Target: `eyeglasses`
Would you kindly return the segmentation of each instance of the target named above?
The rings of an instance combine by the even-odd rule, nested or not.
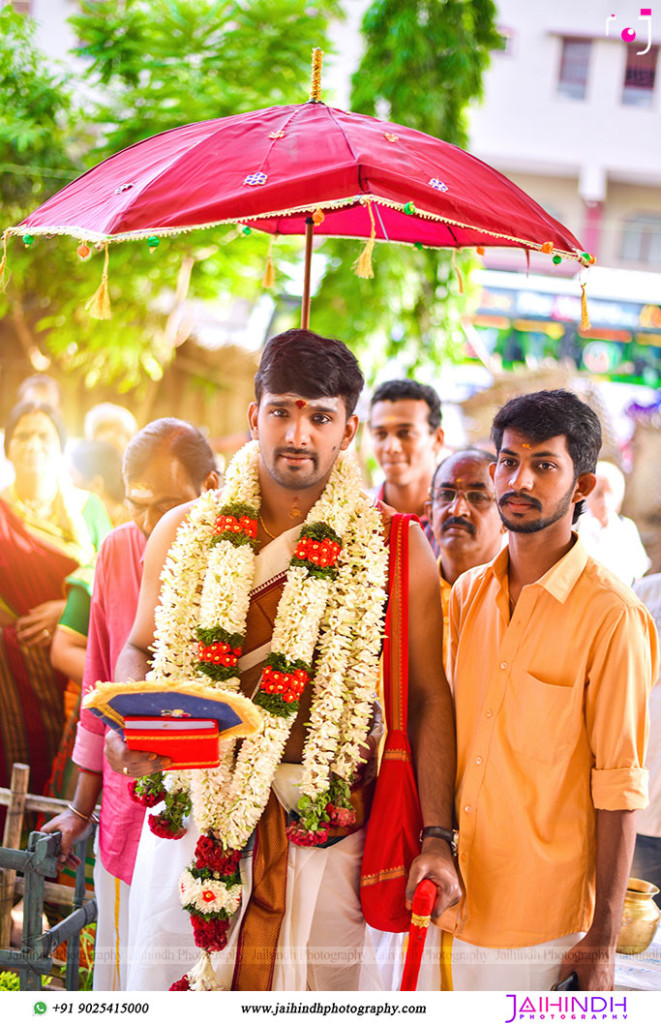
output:
[[[453,504],[458,495],[462,495],[469,504],[477,508],[485,508],[494,500],[493,496],[481,491],[468,490],[448,488],[442,488],[430,491],[430,500],[432,504],[447,505]]]

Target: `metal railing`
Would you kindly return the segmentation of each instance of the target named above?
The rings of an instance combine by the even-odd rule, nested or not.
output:
[[[19,849],[26,811],[56,815],[68,805],[65,800],[28,794],[29,766],[16,763],[13,767],[10,789],[0,789],[0,804],[7,808],[0,858],[0,969],[8,969],[18,973],[20,988],[24,990],[41,990],[43,975],[50,974],[54,963],[53,954],[59,945],[67,940],[65,984],[67,990],[76,991],[79,986],[80,933],[86,925],[96,920],[97,906],[93,891],[85,889],[85,866],[87,842],[93,832],[93,825],[89,825],[73,847],[80,861],[73,888],[46,880],[57,875],[61,836],[59,832],[49,834],[31,831],[26,851]],[[42,933],[44,899],[65,906],[72,906],[72,911],[55,926]],[[12,910],[16,894],[23,893],[23,924],[21,949],[11,948]]]
[[[61,835],[31,832],[26,851],[0,848],[0,867],[23,874],[24,879],[23,892],[24,907],[21,949],[0,949],[0,967],[14,971],[19,975],[20,990],[42,990],[42,975],[50,975],[53,965],[53,952],[62,942],[67,941],[67,954],[65,978],[65,990],[76,991],[79,987],[79,967],[80,933],[86,925],[97,919],[97,899],[85,899],[85,849],[92,830],[91,825],[76,843],[75,851],[80,858],[73,891],[73,910],[59,923],[42,934],[42,923],[44,907],[44,887],[47,878],[57,874]]]

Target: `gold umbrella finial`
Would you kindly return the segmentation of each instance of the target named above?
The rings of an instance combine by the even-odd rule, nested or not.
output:
[[[310,102],[322,102],[321,97],[321,78],[323,51],[316,46],[312,51],[311,87],[310,88]]]

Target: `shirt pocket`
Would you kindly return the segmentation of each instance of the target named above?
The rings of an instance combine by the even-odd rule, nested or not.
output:
[[[554,765],[566,760],[576,745],[582,726],[582,715],[580,697],[577,686],[555,681],[551,682],[529,672],[514,670],[509,681],[508,694],[503,708],[506,718],[506,734],[513,750],[519,754],[539,762]]]

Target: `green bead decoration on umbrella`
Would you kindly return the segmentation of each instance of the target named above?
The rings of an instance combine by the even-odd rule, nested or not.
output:
[[[34,241],[34,236],[29,234],[25,234],[22,239],[26,247],[30,247]]]
[[[153,253],[160,244],[160,239],[156,236],[150,236],[147,240],[148,245],[150,253]]]
[[[552,262],[557,265],[561,263],[562,262],[562,258],[561,256],[556,254],[552,258]]]
[[[241,229],[243,235],[247,236],[251,234],[252,229],[248,226],[244,225]]]
[[[419,250],[422,250],[423,248],[423,244],[420,242],[415,242],[414,245],[415,248]]]
[[[403,212],[408,215],[414,215],[416,211],[413,202],[409,202],[405,203],[403,207]]]

